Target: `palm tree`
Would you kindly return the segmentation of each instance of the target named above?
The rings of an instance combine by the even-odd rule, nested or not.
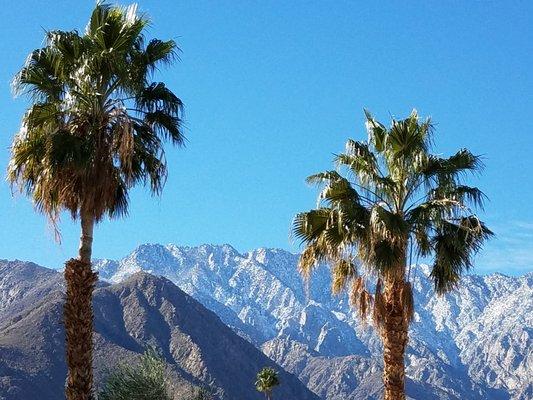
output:
[[[8,177],[11,183],[32,198],[37,210],[44,213],[56,228],[60,213],[64,210],[81,223],[81,235],[78,259],[69,260],[65,267],[66,301],[64,311],[68,373],[66,393],[68,399],[84,400],[92,397],[92,292],[98,276],[91,270],[93,227],[106,216],[113,218],[128,214],[128,191],[139,182],[148,185],[153,194],[161,194],[167,172],[163,146],[164,139],[181,146],[184,141],[181,126],[182,101],[163,84],[152,80],[153,72],[161,65],[171,63],[176,57],[177,48],[174,41],[145,40],[143,32],[149,21],[145,16],[137,14],[136,6],[118,7],[98,3],[83,34],[73,31],[51,31],[46,33],[44,47],[34,50],[14,80],[15,94],[26,93],[32,101],[23,118],[20,130],[13,142]]]
[[[266,367],[259,371],[257,375],[255,384],[257,391],[264,393],[267,400],[272,400],[272,392],[274,388],[280,384],[277,372],[272,368]]]
[[[442,294],[455,287],[464,271],[472,267],[473,256],[492,233],[469,207],[474,206],[482,207],[485,196],[478,188],[467,186],[461,182],[467,172],[476,172],[482,167],[480,158],[463,149],[445,159],[431,153],[433,128],[430,119],[421,122],[415,110],[405,120],[393,120],[389,128],[378,122],[365,110],[368,141],[348,140],[345,152],[335,157],[337,169],[310,176],[307,181],[322,187],[316,209],[297,214],[293,222],[293,234],[306,246],[299,259],[299,270],[307,280],[313,269],[324,262],[331,266],[332,292],[338,294],[345,290],[349,292],[351,303],[358,311],[363,321],[371,314],[382,339],[384,350],[384,399],[389,400],[405,399],[404,386],[404,355],[408,339],[408,327],[413,315],[412,276],[411,263],[419,257],[432,260],[431,278],[437,293]]]

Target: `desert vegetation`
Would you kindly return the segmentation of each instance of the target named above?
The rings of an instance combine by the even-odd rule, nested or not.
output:
[[[166,364],[163,357],[157,353],[157,350],[153,348],[148,348],[136,362],[120,362],[108,371],[97,396],[97,400],[213,400],[213,398],[207,389],[201,387],[195,388],[193,394],[182,396],[178,399],[171,395],[170,380]]]
[[[167,386],[166,365],[163,359],[158,355],[154,349],[149,349],[142,355],[137,363],[120,363],[111,369],[104,381],[103,386],[98,395],[98,400],[172,400]]]

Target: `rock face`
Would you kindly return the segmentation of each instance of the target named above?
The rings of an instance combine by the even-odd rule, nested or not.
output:
[[[0,260],[0,318],[6,318],[7,316],[15,314],[28,305],[33,304],[41,300],[43,296],[54,290],[62,288],[62,280],[60,274],[53,270],[41,267],[33,263],[28,262]]]
[[[119,261],[101,260],[96,265],[101,277],[111,282],[120,282],[135,272],[144,271],[166,277],[219,316],[231,328],[289,371],[294,373],[312,390],[324,399],[378,399],[381,394],[381,343],[372,328],[363,327],[349,307],[345,296],[331,297],[329,272],[326,267],[317,269],[308,288],[302,282],[296,270],[297,255],[274,249],[259,249],[242,255],[229,245],[189,247],[153,245],[142,245],[127,257]],[[414,399],[507,399],[525,400],[533,398],[533,272],[517,278],[497,274],[486,276],[467,275],[457,290],[443,297],[436,296],[428,279],[429,268],[423,265],[414,268],[413,283],[416,305],[415,320],[411,326],[409,346],[406,359],[408,395]]]
[[[166,279],[139,272],[114,285],[101,284],[94,295],[95,329],[95,370],[98,382],[117,361],[136,358],[148,345],[157,348],[167,362],[174,386],[175,399],[182,399],[196,386],[208,387],[220,400],[257,399],[263,398],[254,388],[255,375],[264,365],[278,369],[282,384],[276,391],[281,398],[311,400],[319,400],[317,396],[310,391],[293,375],[285,371],[251,344],[233,332],[214,314]],[[4,310],[0,318],[0,400],[38,399],[51,400],[64,398],[63,389],[66,373],[64,361],[64,331],[62,323],[63,288],[61,274],[29,263],[0,261],[0,310]]]

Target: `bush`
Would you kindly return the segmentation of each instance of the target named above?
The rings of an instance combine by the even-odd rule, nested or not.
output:
[[[98,396],[98,400],[172,400],[168,392],[165,365],[164,361],[154,350],[150,349],[145,352],[137,363],[133,364],[120,363],[110,372],[104,382],[103,387]]]

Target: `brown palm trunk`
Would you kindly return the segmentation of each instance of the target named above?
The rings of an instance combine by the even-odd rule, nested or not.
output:
[[[385,280],[384,301],[385,313],[381,333],[384,349],[384,367],[383,378],[385,390],[384,395],[384,400],[405,400],[405,395],[404,385],[405,377],[404,357],[408,339],[408,319],[405,312],[402,298],[402,294],[404,285],[403,278],[398,278],[390,277]]]
[[[66,339],[66,358],[68,370],[68,374],[65,394],[67,400],[89,400],[93,398],[92,388],[93,384],[92,354],[93,340],[92,336],[93,324],[92,295],[97,278],[97,274],[92,271],[91,267],[92,239],[94,223],[94,218],[82,214],[81,221],[82,232],[80,240],[79,259],[71,259],[67,262],[64,274],[66,285],[66,299],[64,309],[64,320]]]

